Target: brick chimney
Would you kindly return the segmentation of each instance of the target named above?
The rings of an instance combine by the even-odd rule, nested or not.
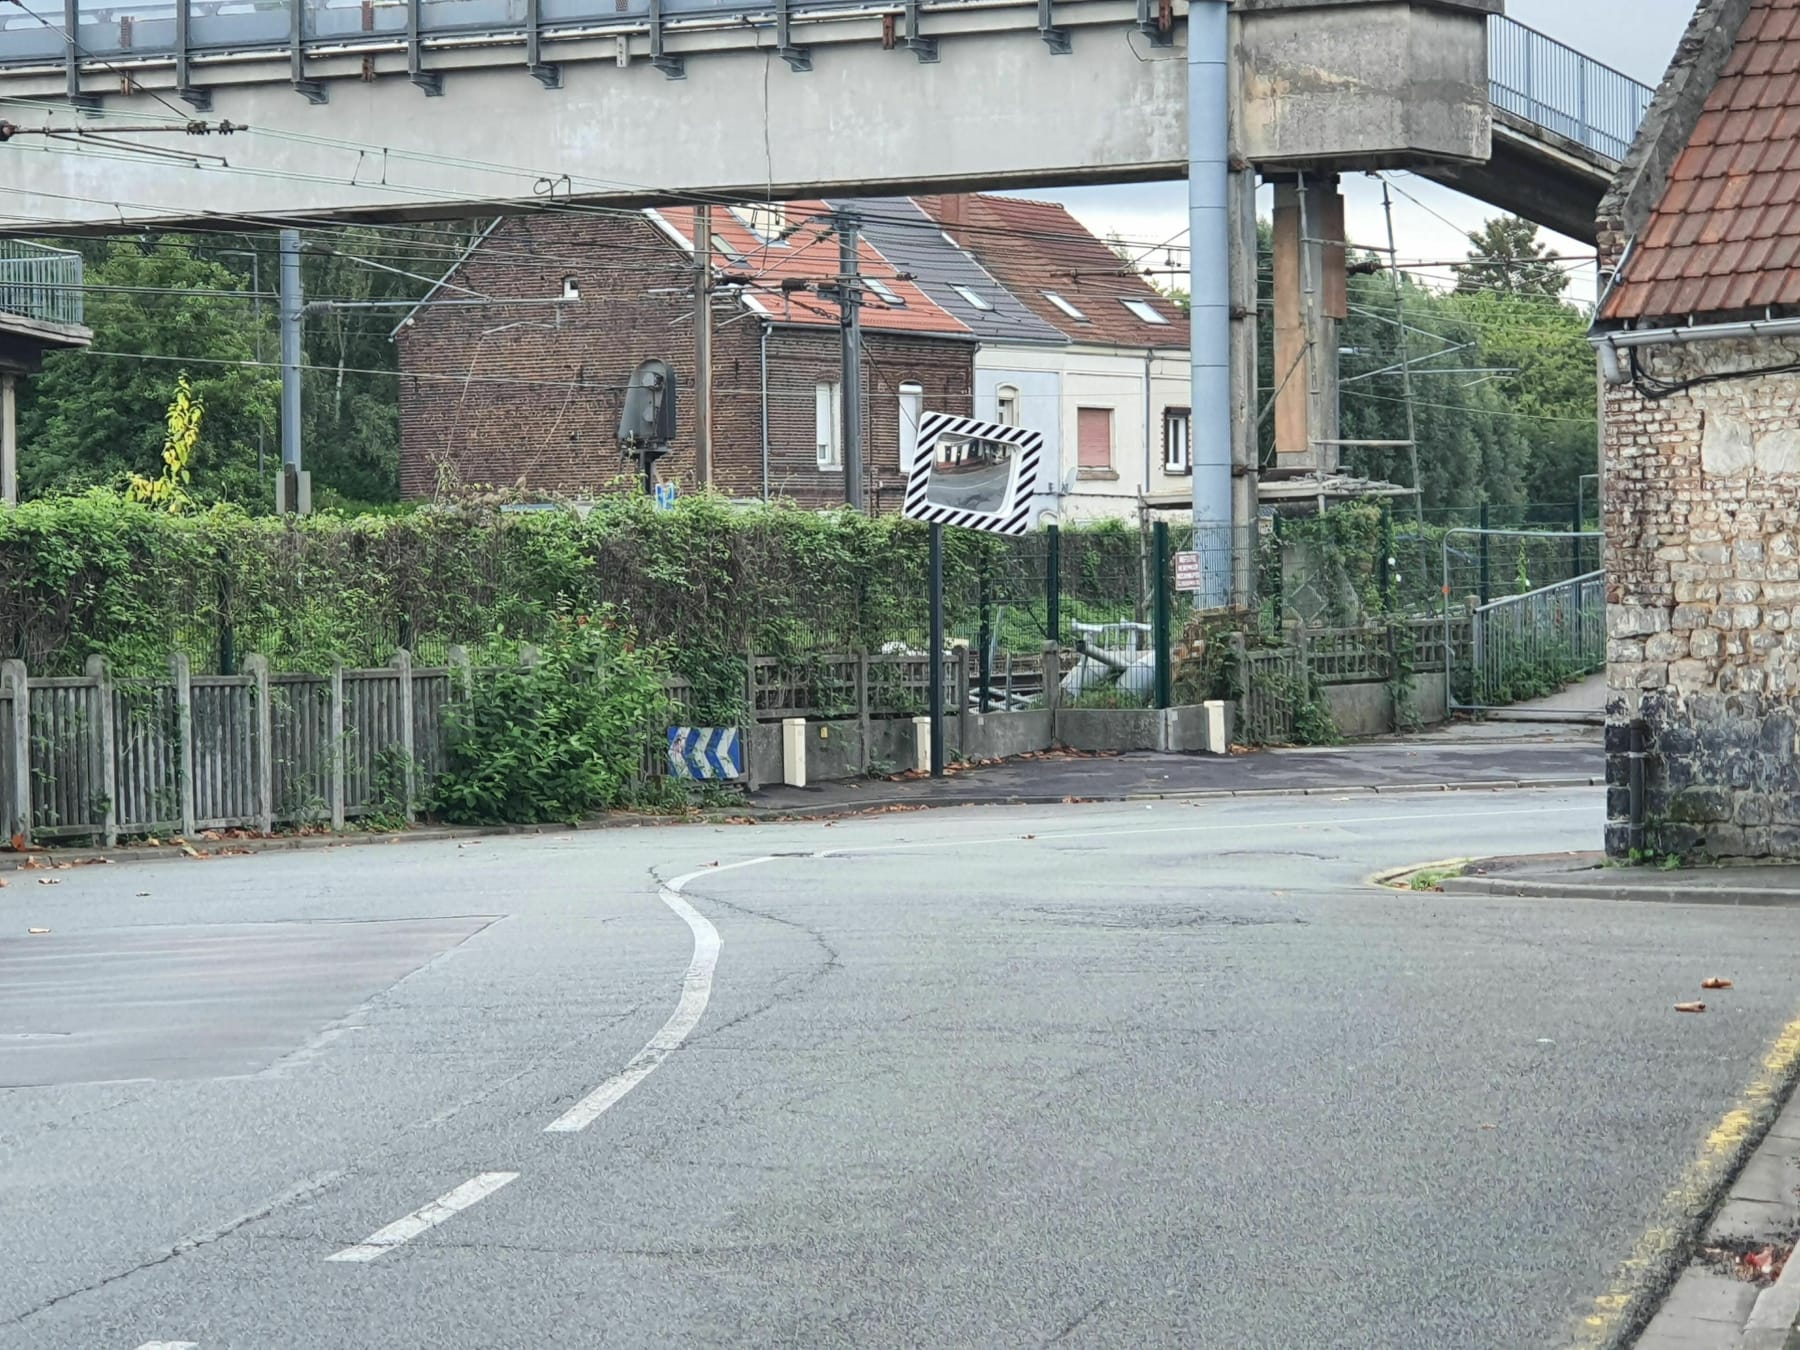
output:
[[[938,220],[943,230],[959,248],[964,246],[962,233],[965,222],[965,209],[967,198],[961,194],[946,194],[939,198]]]

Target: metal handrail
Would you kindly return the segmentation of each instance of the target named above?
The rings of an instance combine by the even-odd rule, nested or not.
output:
[[[83,259],[79,253],[9,238],[0,238],[0,313],[75,327],[83,323]]]
[[[1654,94],[1654,89],[1562,43],[1503,15],[1489,18],[1490,102],[1496,107],[1612,159],[1625,159]]]

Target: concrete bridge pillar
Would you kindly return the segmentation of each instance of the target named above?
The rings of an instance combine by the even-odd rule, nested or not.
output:
[[[1277,181],[1274,220],[1275,423],[1278,472],[1335,472],[1339,458],[1339,323],[1348,318],[1344,205],[1336,174],[1309,174]]]

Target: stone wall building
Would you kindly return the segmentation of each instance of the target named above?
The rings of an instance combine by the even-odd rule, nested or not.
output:
[[[1608,850],[1723,857],[1800,857],[1800,0],[1703,0],[1600,219],[1603,262],[1612,269],[1594,329],[1604,382],[1603,482],[1609,603]]]

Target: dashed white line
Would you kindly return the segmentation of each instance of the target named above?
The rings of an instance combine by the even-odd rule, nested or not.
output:
[[[199,1350],[198,1343],[189,1341],[152,1341],[141,1344],[136,1350]]]
[[[480,1174],[423,1207],[378,1230],[362,1242],[334,1253],[325,1259],[337,1262],[368,1262],[425,1232],[497,1191],[519,1177],[518,1172],[489,1172]]]
[[[584,1130],[658,1068],[684,1042],[698,1024],[708,1004],[722,940],[716,928],[681,897],[681,888],[698,877],[772,861],[773,857],[760,857],[690,872],[660,886],[659,895],[665,905],[686,922],[693,934],[693,951],[676,1008],[657,1034],[632,1058],[621,1072],[605,1081],[546,1127],[544,1132],[575,1132]]]

